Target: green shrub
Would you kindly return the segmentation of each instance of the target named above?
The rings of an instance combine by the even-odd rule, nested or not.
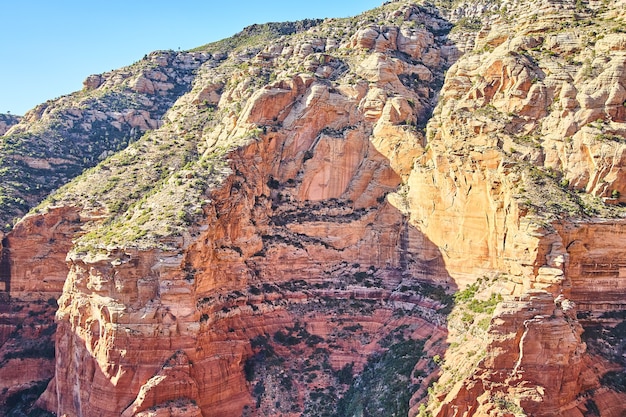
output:
[[[382,415],[392,417],[407,416],[409,409],[409,401],[416,388],[411,382],[411,374],[416,364],[423,355],[423,341],[417,340],[404,340],[390,346],[386,352],[370,357],[362,373],[356,377],[345,395],[338,402],[335,417],[359,415],[367,416]],[[383,409],[385,414],[380,414]]]

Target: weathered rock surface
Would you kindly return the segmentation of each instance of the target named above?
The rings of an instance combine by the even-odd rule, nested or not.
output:
[[[123,88],[138,105],[115,110],[98,101],[91,107],[76,109],[71,95],[32,111],[6,136],[14,139],[50,119],[83,126],[99,119],[115,129],[148,133],[59,190],[4,236],[0,275],[7,303],[0,329],[4,404],[32,387],[37,397],[48,383],[36,406],[63,415],[139,416],[388,415],[453,415],[618,416],[625,411],[624,374],[624,230],[622,153],[625,147],[623,1],[611,6],[584,2],[546,0],[525,2],[460,4],[450,8],[394,1],[356,18],[251,27],[243,32],[267,41],[256,45],[240,35],[193,53],[154,53],[132,68],[86,78],[82,96]],[[50,159],[16,152],[10,160],[44,172],[66,163],[61,151]],[[54,360],[49,353],[52,322],[32,323],[28,311],[52,312],[58,297]],[[33,205],[46,191],[21,192]],[[28,372],[16,372],[18,358],[27,357]],[[102,159],[118,149],[110,147],[100,153]],[[25,340],[37,349],[17,348]]]
[[[66,256],[72,246],[72,240],[79,230],[81,221],[77,209],[70,207],[49,208],[45,213],[27,216],[7,235],[2,244],[7,249],[5,262],[10,264],[9,272],[10,280],[6,282],[10,296],[23,300],[45,300],[51,297],[57,299],[61,294],[69,270],[66,260]],[[24,264],[30,264],[30,268],[23,268]]]
[[[489,415],[507,407],[511,412],[515,409],[534,415],[558,415],[572,408],[579,393],[592,387],[584,386],[583,357],[585,346],[581,341],[582,326],[576,322],[574,304],[563,299],[554,299],[547,291],[528,291],[522,296],[500,304],[494,313],[488,333],[489,342],[485,357],[479,364],[479,370],[461,384],[457,384],[447,395],[439,411],[438,415]]]
[[[477,334],[470,336],[484,356],[459,372],[452,365],[464,348],[450,348],[431,406],[436,415],[496,415],[525,412],[534,415],[583,415],[596,407],[602,415],[616,415],[599,397],[597,404],[593,395],[604,372],[590,368],[585,356],[586,346],[580,336],[584,325],[591,325],[598,317],[619,317],[624,291],[620,273],[622,213],[610,206],[621,202],[624,121],[622,117],[623,65],[619,36],[609,35],[604,12],[567,2],[542,2],[520,5],[508,16],[496,16],[478,32],[473,50],[461,57],[448,72],[438,106],[428,127],[429,151],[418,161],[407,182],[411,221],[443,252],[447,271],[461,288],[472,286],[478,276],[505,278],[497,292],[515,297],[497,309],[481,342],[476,303],[460,319]],[[545,30],[547,23],[557,17],[568,22],[583,21],[599,30],[588,39],[575,24],[563,24],[556,34]],[[617,53],[595,62],[596,48],[607,49],[601,34]],[[461,344],[469,338],[466,333],[451,330],[450,340]]]
[[[20,117],[9,114],[0,114],[0,136],[4,135],[12,126],[20,122]]]
[[[364,50],[368,59],[351,67],[332,55],[307,63],[320,78],[306,74],[289,74],[255,93],[246,86],[260,74],[235,73],[229,86],[210,63],[198,76],[198,84],[168,113],[168,124],[95,171],[100,179],[88,176],[73,189],[54,197],[56,206],[23,219],[7,237],[5,246],[12,265],[23,265],[24,249],[31,246],[47,254],[41,268],[11,269],[9,290],[14,298],[37,297],[58,291],[65,268],[69,269],[58,311],[57,373],[40,405],[71,415],[195,415],[209,411],[229,415],[279,408],[281,413],[311,413],[323,394],[328,411],[351,382],[352,372],[362,370],[371,356],[402,340],[431,338],[425,352],[440,352],[436,342],[444,337],[443,318],[436,311],[445,304],[429,299],[414,275],[423,275],[421,263],[432,263],[438,252],[415,230],[406,226],[402,214],[384,200],[410,172],[411,164],[403,155],[420,155],[423,139],[413,125],[432,111],[434,92],[428,84],[435,78],[442,80],[446,59],[433,59],[429,69],[393,56],[398,46],[394,42],[375,51]],[[179,236],[163,230],[159,246],[151,242],[160,227],[152,225],[146,237],[130,235],[127,224],[116,229],[115,215],[143,209],[132,202],[142,184],[130,183],[128,205],[113,205],[109,183],[121,186],[126,180],[116,174],[143,163],[144,145],[163,143],[173,133],[181,136],[192,119],[204,118],[206,135],[191,137],[204,158],[194,164],[205,164],[216,150],[227,148],[228,166],[220,167],[211,162],[217,182],[189,190],[205,200],[202,206],[180,202],[184,215],[201,221]],[[284,69],[325,48],[315,42],[306,50],[306,37],[293,55],[274,45],[256,53],[265,61],[281,60]],[[162,197],[181,185],[172,177],[146,206],[163,208]],[[406,16],[445,25],[441,19],[412,6]],[[86,206],[78,191],[83,185],[101,195]],[[107,247],[97,238],[108,223],[115,230]],[[107,83],[102,77],[89,77],[86,89],[100,88]],[[285,376],[271,384],[263,379],[277,369]],[[422,247],[429,249],[427,259],[406,256]],[[133,87],[150,93],[151,84],[141,78]],[[156,154],[160,167],[181,163]],[[225,116],[241,103],[241,114],[232,120]],[[336,374],[350,364],[350,373],[338,382]],[[439,52],[433,36],[429,37],[432,58]],[[367,78],[353,85],[344,74]],[[306,372],[307,382],[292,379],[296,372]],[[213,122],[205,113],[206,109],[221,113]],[[362,52],[345,45],[342,55]],[[55,261],[69,251],[68,265]],[[70,251],[71,242],[84,234],[74,248]],[[183,174],[182,181],[193,179],[194,174]],[[428,360],[417,366],[428,370]],[[256,367],[254,376],[243,372]],[[159,214],[147,222],[159,222]]]
[[[54,299],[25,302],[14,300],[9,304],[7,299],[3,297],[0,307],[0,414],[9,416],[9,411],[25,411],[19,407],[24,403],[33,403],[42,393],[55,374],[54,341],[56,326],[54,319],[54,315],[57,305]]]

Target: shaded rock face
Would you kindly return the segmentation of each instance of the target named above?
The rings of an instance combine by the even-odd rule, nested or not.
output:
[[[4,135],[12,126],[20,122],[20,117],[9,114],[0,114],[0,136]]]
[[[55,372],[55,353],[54,342],[56,327],[54,316],[57,307],[55,299],[17,302],[8,303],[8,299],[3,298],[0,313],[0,413],[8,416],[10,412],[27,412],[29,407],[38,399],[54,376]]]
[[[0,330],[4,406],[14,406],[15,395],[43,393],[34,406],[61,415],[143,416],[388,415],[621,415],[624,411],[623,379],[624,323],[622,171],[621,166],[625,119],[619,103],[623,100],[623,8],[545,0],[500,6],[489,3],[443,8],[393,2],[357,18],[305,23],[293,29],[250,27],[248,33],[269,38],[263,46],[249,46],[240,36],[191,54],[151,54],[139,73],[118,72],[88,77],[83,94],[123,85],[139,96],[178,98],[159,121],[140,106],[115,121],[150,133],[69,184],[21,221],[4,237],[0,275],[6,300]],[[35,124],[73,100],[71,96],[26,117]],[[596,29],[593,34],[559,22],[581,22]],[[17,358],[27,361],[28,371],[16,373]],[[42,312],[41,323],[34,323],[28,311]],[[49,318],[58,298],[55,326]],[[453,31],[444,15],[459,21]],[[184,83],[173,82],[182,67]],[[49,355],[54,332],[55,356]]]

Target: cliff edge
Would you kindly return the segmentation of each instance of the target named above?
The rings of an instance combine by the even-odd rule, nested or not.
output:
[[[419,416],[619,416],[626,411],[624,343],[626,264],[623,260],[626,189],[621,159],[626,143],[626,2],[535,0],[419,3],[395,1],[353,18],[253,26],[228,39],[187,52],[156,52],[123,70],[87,77],[84,90],[35,108],[3,135],[3,223],[7,223],[0,262],[0,379],[2,412],[81,416],[355,416],[360,415]],[[63,148],[81,143],[80,155]]]

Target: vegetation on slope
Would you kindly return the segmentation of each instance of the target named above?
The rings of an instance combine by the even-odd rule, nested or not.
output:
[[[361,416],[365,417],[374,416],[403,417],[408,415],[410,401],[412,394],[417,388],[413,386],[412,379],[414,368],[423,355],[423,341],[409,340],[396,341],[389,346],[388,350],[369,358],[364,370],[353,380],[348,390],[338,403],[335,417],[352,416]]]
[[[58,204],[77,205],[103,220],[78,240],[76,251],[103,251],[119,246],[177,248],[181,237],[203,216],[212,189],[229,175],[228,152],[260,137],[264,129],[251,127],[244,132],[224,139],[215,133],[219,121],[237,118],[254,92],[268,83],[299,73],[312,74],[310,62],[324,58],[317,50],[305,60],[285,59],[279,68],[267,68],[253,59],[267,41],[282,37],[295,43],[306,37],[317,40],[321,37],[305,30],[313,27],[339,42],[346,41],[361,25],[390,23],[377,10],[352,19],[336,19],[327,22],[307,21],[291,24],[256,25],[229,39],[201,47],[196,50],[216,54],[237,51],[191,73],[172,95],[158,105],[157,118],[164,116],[162,125],[153,131],[121,130],[108,123],[91,123],[89,129],[77,122],[65,123],[72,118],[72,111],[60,110],[48,119],[38,119],[35,130],[24,130],[3,139],[2,158],[0,209],[6,221],[21,214],[45,195],[78,174],[85,168],[104,160],[49,197],[37,210]],[[515,132],[504,142],[517,144],[508,148],[511,163],[516,161],[524,179],[520,184],[518,197],[529,211],[557,216],[620,215],[619,208],[604,205],[599,196],[590,196],[567,182],[565,172],[541,166],[541,159],[533,154],[542,147],[541,139]],[[409,394],[412,389],[410,373],[422,353],[418,341],[401,341],[373,358],[361,374],[354,379],[345,397],[338,402],[343,414],[377,415],[381,408],[393,415],[406,414]],[[482,301],[476,301],[477,286],[471,286],[456,296],[457,305],[450,322],[478,335],[484,335],[492,309],[500,299],[494,296]],[[77,99],[92,111],[142,109],[146,99],[124,87],[119,90],[90,92],[86,91],[58,101],[72,106]],[[182,99],[172,108],[174,101],[189,89],[195,94],[204,88],[207,82],[221,83],[232,96],[219,104],[193,101],[191,96]],[[361,57],[355,57],[344,51],[338,51],[334,57],[344,71],[340,76],[355,83],[359,80],[352,69]],[[613,131],[609,121],[600,121],[596,139],[610,144],[622,142],[623,137]],[[516,115],[503,113],[483,105],[483,116],[510,126],[519,121]],[[459,20],[457,33],[476,32],[483,26],[472,16]],[[53,169],[31,162],[35,160],[57,160]],[[540,50],[527,52],[531,58],[537,60],[550,53]],[[491,46],[482,44],[476,53],[488,53]],[[289,339],[276,334],[274,340],[289,344]],[[388,11],[399,8],[400,2],[386,6]],[[459,3],[440,1],[452,9]],[[472,360],[480,358],[481,352],[475,352]],[[507,18],[494,12],[493,18]],[[350,382],[350,377],[342,376],[342,381]],[[397,17],[399,24],[410,24]],[[43,114],[48,106],[36,110]]]
[[[123,246],[175,248],[191,225],[204,215],[203,210],[215,185],[220,184],[229,172],[228,153],[238,147],[257,139],[272,127],[236,125],[236,130],[225,132],[225,120],[237,121],[251,96],[267,85],[289,79],[300,73],[314,78],[315,69],[323,62],[335,69],[333,75],[326,81],[333,85],[344,83],[354,84],[362,80],[355,72],[363,57],[350,48],[334,48],[331,57],[323,52],[327,43],[346,44],[354,33],[365,24],[384,23],[404,4],[395,3],[353,18],[260,25],[247,28],[241,33],[220,43],[206,45],[195,50],[215,54],[215,58],[196,70],[189,94],[185,95],[164,115],[161,127],[149,132],[50,196],[37,210],[44,210],[46,206],[60,204],[80,206],[106,220],[82,237],[77,244],[76,251],[105,250],[110,247]],[[280,46],[312,45],[312,50],[303,55],[294,53],[277,55],[271,67],[258,57],[271,50],[272,44],[266,44],[269,38],[281,37],[276,42]],[[222,98],[207,100],[203,94],[210,87]],[[394,17],[402,25],[413,24]],[[436,29],[443,34],[449,27]],[[437,83],[443,81],[439,73]],[[217,52],[226,49],[228,54]]]
[[[258,47],[282,36],[286,36],[305,31],[321,23],[322,19],[306,19],[293,22],[271,22],[263,24],[256,24],[246,27],[240,32],[231,37],[204,45],[193,49],[192,51],[205,51],[215,54],[220,53],[224,54],[229,53],[233,53],[245,47]]]
[[[128,67],[96,76],[99,81],[93,86],[86,85],[84,90],[42,104],[29,111],[11,133],[0,137],[0,224],[9,226],[46,196],[78,175],[86,168],[94,166],[109,155],[123,149],[142,135],[147,129],[157,127],[160,119],[178,97],[189,90],[193,69],[209,56],[187,56],[183,53],[157,52]],[[148,88],[141,88],[142,83],[153,83],[150,77],[166,81],[156,93]]]
[[[21,119],[21,117],[7,113],[0,113],[0,135],[4,133],[4,129],[5,130],[18,123]]]

